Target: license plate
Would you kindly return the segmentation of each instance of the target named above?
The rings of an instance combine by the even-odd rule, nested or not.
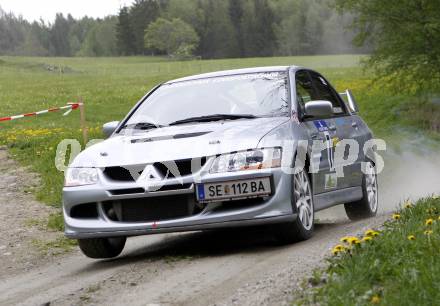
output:
[[[271,194],[271,181],[269,177],[263,178],[244,180],[232,181],[215,183],[197,184],[197,198],[199,202],[204,202],[225,201],[242,198],[248,198],[253,197],[266,196]]]

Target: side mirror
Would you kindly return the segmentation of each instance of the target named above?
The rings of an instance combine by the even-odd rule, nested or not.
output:
[[[349,109],[351,113],[357,113],[359,112],[359,108],[355,98],[351,90],[347,89],[345,92],[340,94],[341,96],[345,96]]]
[[[315,101],[311,101],[306,103],[305,106],[305,111],[307,116],[320,117],[328,117],[332,115],[333,115],[333,107],[331,102],[323,100],[317,100]]]
[[[114,121],[106,123],[103,126],[103,132],[106,138],[110,137],[112,135],[118,126],[119,125],[119,121]]]

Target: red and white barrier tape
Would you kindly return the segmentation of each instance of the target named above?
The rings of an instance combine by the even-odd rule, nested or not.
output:
[[[79,108],[82,104],[83,103],[68,103],[68,105],[61,107],[49,108],[49,109],[36,112],[29,113],[18,115],[0,118],[0,122],[3,121],[8,121],[29,117],[35,116],[52,112],[55,112],[68,109],[67,110],[63,115],[64,116],[68,115],[72,110],[75,110]]]

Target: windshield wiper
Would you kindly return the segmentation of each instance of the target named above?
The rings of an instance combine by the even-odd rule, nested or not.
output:
[[[257,116],[249,114],[213,114],[215,115],[200,116],[196,117],[192,117],[181,120],[176,121],[169,124],[170,126],[194,122],[207,122],[214,121],[227,120],[248,119],[253,119],[258,118]]]
[[[164,126],[154,124],[149,122],[139,122],[137,123],[127,124],[122,127],[122,129],[133,129],[144,130],[148,130],[158,128],[160,128]]]

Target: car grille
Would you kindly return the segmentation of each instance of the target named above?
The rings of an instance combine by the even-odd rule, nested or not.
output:
[[[200,211],[195,204],[194,195],[180,195],[142,198],[134,199],[126,199],[115,201],[104,202],[104,210],[109,218],[114,221],[125,222],[151,222],[168,220],[180,218],[188,217]]]
[[[126,168],[122,167],[106,167],[104,171],[104,175],[109,179],[116,181],[130,182],[134,182],[136,178],[134,174],[133,176],[132,173],[137,174],[133,171],[136,171],[140,175],[145,167],[137,169],[133,169],[131,174],[131,172]]]
[[[165,185],[161,186],[159,189],[152,191],[154,192],[175,191],[187,190],[191,188],[192,187],[192,183],[188,183],[184,184],[179,184]],[[144,193],[147,191],[143,188],[132,188],[128,189],[121,189],[109,190],[109,192],[113,195],[121,195],[140,194]]]
[[[191,175],[192,171],[191,167],[192,159],[186,159],[169,162],[171,161],[164,162],[160,162],[154,163],[154,167],[161,173],[161,175],[167,179],[175,178],[177,174],[175,170],[179,171],[180,176],[184,176]],[[142,173],[145,167],[145,165],[141,166],[125,167],[106,167],[103,173],[109,179],[116,181],[130,182],[134,182]],[[206,163],[207,160],[205,156],[194,161],[195,166],[194,172],[198,172]]]

